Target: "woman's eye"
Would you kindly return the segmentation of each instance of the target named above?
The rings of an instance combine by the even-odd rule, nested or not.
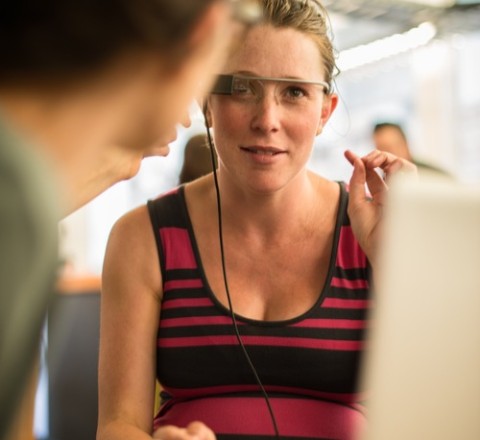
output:
[[[240,87],[242,88],[237,88],[233,90],[232,96],[233,98],[242,99],[250,99],[255,96],[255,95],[251,88],[247,87]]]
[[[242,86],[241,87],[237,87],[233,90],[233,94],[236,95],[243,95],[249,92],[249,91],[248,87]]]
[[[296,99],[301,98],[307,96],[307,94],[305,90],[299,87],[293,86],[286,88],[285,94],[287,98]]]
[[[245,80],[240,80],[242,81],[237,81],[233,89],[233,96],[241,97],[242,96],[250,96],[255,93],[254,86],[251,81]]]
[[[258,82],[250,80],[244,80],[238,81],[233,89],[232,94],[232,98],[242,101],[246,101],[250,102],[257,99],[261,90]]]

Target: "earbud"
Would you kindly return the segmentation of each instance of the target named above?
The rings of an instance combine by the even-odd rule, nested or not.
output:
[[[208,128],[211,128],[212,126],[211,115],[207,101],[205,101],[203,107],[203,112],[205,120],[205,122]]]

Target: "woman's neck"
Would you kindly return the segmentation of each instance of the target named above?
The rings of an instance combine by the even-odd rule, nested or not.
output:
[[[329,203],[328,194],[331,189],[330,182],[306,170],[287,186],[272,193],[255,193],[251,191],[242,189],[223,181],[219,175],[222,212],[225,227],[238,231],[244,234],[258,235],[268,240],[276,240],[280,237],[284,238],[287,230],[289,236],[305,236],[322,219],[322,213],[328,213],[329,207],[321,206]]]

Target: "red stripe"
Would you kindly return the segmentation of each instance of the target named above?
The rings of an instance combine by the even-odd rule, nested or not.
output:
[[[225,316],[196,316],[194,317],[170,318],[161,320],[161,327],[169,328],[172,327],[189,327],[193,326],[216,325],[232,325],[232,318]],[[243,323],[237,321],[237,325],[243,325]]]
[[[358,289],[368,289],[369,285],[367,280],[363,279],[350,280],[343,278],[333,277],[331,282],[331,286],[341,288],[349,289],[353,290]]]
[[[163,227],[159,230],[165,254],[165,270],[180,269],[193,269],[197,267],[196,261],[187,229],[175,227]]]
[[[203,283],[201,279],[187,279],[185,280],[174,280],[168,281],[164,283],[164,291],[166,291],[176,289],[177,289],[199,288],[203,287]]]
[[[349,309],[366,309],[370,306],[370,302],[371,301],[367,300],[341,299],[337,298],[327,298],[322,302],[322,307],[328,308]]]
[[[217,434],[249,435],[253,437],[264,435],[274,435],[272,422],[264,400],[261,396],[257,398],[247,397],[241,398],[230,397],[216,398],[212,397],[173,403],[163,416],[155,420],[155,428],[164,425],[173,425],[184,427],[194,420],[200,420],[208,426]],[[365,417],[359,412],[346,405],[312,399],[279,398],[273,397],[270,401],[277,422],[280,435],[298,438],[352,439],[361,430],[365,428]]]
[[[358,243],[350,226],[344,226],[341,228],[338,246],[336,265],[344,269],[363,268],[367,267],[367,260],[365,255]]]
[[[176,299],[163,301],[162,310],[172,309],[176,308],[199,307],[208,307],[213,305],[212,301],[208,298],[191,298],[187,299]]]
[[[259,392],[259,387],[255,384],[249,385],[232,385],[182,389],[165,386],[163,389],[175,399],[194,398],[200,397],[217,396],[222,394],[226,394]],[[352,405],[365,399],[363,393],[330,393],[295,387],[279,386],[265,385],[265,390],[269,393],[282,393],[289,394],[293,396],[303,397],[315,397],[321,399],[333,401],[342,403]]]
[[[256,346],[270,346],[298,348],[317,349],[345,351],[354,351],[361,350],[363,345],[362,341],[350,340],[334,340],[305,338],[262,336],[244,336],[241,337],[245,345]],[[222,335],[218,336],[210,335],[211,336],[161,338],[157,343],[159,347],[164,348],[195,347],[221,345],[225,346],[238,345],[236,337],[232,335]]]
[[[293,325],[293,327],[308,328],[336,329],[362,329],[367,327],[367,321],[359,320],[337,319],[307,319],[299,323]]]

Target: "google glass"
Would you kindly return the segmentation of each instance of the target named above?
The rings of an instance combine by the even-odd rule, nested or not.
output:
[[[302,85],[316,85],[324,88],[324,92],[328,94],[330,90],[328,83],[323,81],[314,81],[286,78],[280,78],[239,75],[226,75],[222,74],[217,76],[217,80],[211,92],[212,94],[223,95],[232,95],[254,89],[254,84],[265,81],[281,82]]]

